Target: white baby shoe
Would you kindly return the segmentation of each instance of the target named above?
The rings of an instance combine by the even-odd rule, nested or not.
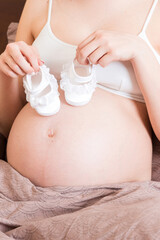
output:
[[[65,64],[63,67],[63,72],[62,70],[61,75],[60,86],[63,91],[64,89],[65,95],[65,99],[68,104],[75,106],[82,106],[88,103],[91,99],[96,87],[97,81],[96,82],[95,68],[92,64],[87,65],[83,65],[79,64],[76,60],[69,64]]]
[[[60,107],[60,102],[57,81],[53,75],[49,73],[49,67],[48,69],[45,65],[41,65],[39,71],[34,73],[25,75],[23,79],[23,85],[25,90],[26,96],[26,100],[30,103],[31,107],[35,109],[37,113],[38,113],[43,116],[48,116],[56,114],[59,111]]]

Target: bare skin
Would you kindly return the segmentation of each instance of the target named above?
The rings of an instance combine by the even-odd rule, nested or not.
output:
[[[36,184],[42,186],[65,185],[85,185],[100,184],[131,181],[142,181],[151,179],[152,142],[151,139],[151,127],[147,112],[150,106],[148,102],[148,109],[145,104],[130,100],[97,88],[91,101],[87,106],[74,108],[66,104],[64,99],[63,92],[60,91],[61,101],[61,109],[59,113],[54,116],[46,118],[40,116],[27,104],[19,113],[14,122],[9,136],[7,150],[8,162],[18,171]],[[51,28],[55,35],[63,41],[71,44],[78,45],[93,32],[99,29],[105,29],[115,31],[121,31],[136,35],[140,32],[152,2],[149,0],[129,2],[125,0],[117,1],[116,5],[111,1],[103,1],[90,0],[86,1],[54,1],[52,12]],[[34,1],[40,3],[36,14],[34,11],[30,33],[30,37],[24,37],[22,27],[20,27],[17,36],[17,41],[21,40],[31,44],[38,35],[46,22],[48,3],[40,0]],[[148,37],[155,48],[159,52],[160,32],[158,36],[157,23],[160,17],[156,11],[147,30]],[[20,96],[24,94],[20,84]],[[69,34],[67,29],[65,25],[69,26]],[[17,113],[21,107],[17,108]],[[72,20],[76,17],[76,21]]]

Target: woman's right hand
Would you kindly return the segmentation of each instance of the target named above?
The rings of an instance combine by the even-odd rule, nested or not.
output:
[[[19,41],[17,42],[9,43],[6,47],[5,51],[0,55],[0,71],[5,75],[12,78],[16,78],[19,76],[23,76],[26,74],[32,74],[30,73],[35,72],[39,71],[39,66],[43,65],[43,63],[40,59],[39,53],[35,47],[31,45],[29,45],[23,41]]]

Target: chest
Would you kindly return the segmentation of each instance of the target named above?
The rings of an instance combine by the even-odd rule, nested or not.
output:
[[[97,4],[97,0],[87,1],[95,4],[76,4],[76,1],[69,1],[70,3],[62,1],[54,1],[52,0],[51,19],[50,21],[51,29],[55,36],[65,42],[73,45],[77,45],[81,42],[93,32],[100,29],[106,29],[106,30],[126,32],[131,34],[138,35],[142,29],[147,16],[153,3],[153,0],[147,0],[137,1],[133,0],[129,1],[124,0],[113,2],[114,1],[102,0],[98,2],[102,4]],[[151,43],[156,50],[160,53],[160,33],[159,29],[160,15],[160,3],[158,3],[150,21],[147,28],[147,35]],[[48,4],[47,2],[45,11],[35,20],[32,28],[32,32],[35,39],[38,35],[43,27],[46,23],[47,20]]]
[[[53,2],[51,19],[50,25],[53,32],[57,37],[63,41],[73,45],[77,45],[80,43],[93,32],[100,29],[105,29],[109,31],[119,31],[137,35],[140,33],[146,20],[148,14],[153,4],[153,0],[132,1],[123,1],[125,0],[115,2],[106,0],[104,4],[100,4],[101,0],[98,5],[94,0],[93,1],[94,4],[87,5],[83,7],[75,4],[75,5],[70,4],[68,7],[59,5]],[[158,25],[160,21],[160,7],[158,3],[151,18],[146,31],[148,37],[150,41],[156,50],[160,52],[159,45],[160,47],[160,33]],[[125,2],[125,4],[121,3]]]

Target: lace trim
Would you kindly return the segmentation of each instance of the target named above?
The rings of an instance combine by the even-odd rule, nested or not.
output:
[[[42,91],[38,91],[33,93],[29,91],[28,90],[24,83],[24,89],[26,96],[26,100],[30,103],[31,107],[36,108],[38,106],[46,106],[52,102],[53,102],[55,97],[59,96],[58,88],[58,84],[56,79],[55,79],[54,75],[53,75],[49,73],[49,69],[45,67],[45,68],[42,69],[44,70],[43,72],[46,78],[47,76],[48,80],[48,84],[44,86],[46,87],[40,90]],[[39,96],[40,93],[48,87],[49,85],[50,87],[50,91],[42,96]]]
[[[28,81],[26,77],[24,77],[23,81],[23,85],[25,89],[29,92],[33,94],[35,93],[36,95],[38,92],[42,92],[50,83],[50,81],[52,78],[56,78],[54,76],[49,73],[49,67],[48,69],[45,65],[41,65],[43,66],[40,66],[40,70],[42,74],[42,79],[36,89],[33,90],[31,89],[30,88]],[[29,77],[32,78],[32,76],[35,76],[39,74],[39,72],[35,73],[34,71],[32,74],[28,74]],[[32,80],[31,81],[32,83]]]
[[[67,65],[64,65],[63,70],[61,73],[61,77],[60,84],[61,89],[68,92],[68,93],[85,94],[94,92],[96,87],[97,82],[96,77],[94,65],[92,69],[93,72],[91,80],[87,83],[77,84],[73,84],[70,82],[69,73],[69,64],[65,64]]]

